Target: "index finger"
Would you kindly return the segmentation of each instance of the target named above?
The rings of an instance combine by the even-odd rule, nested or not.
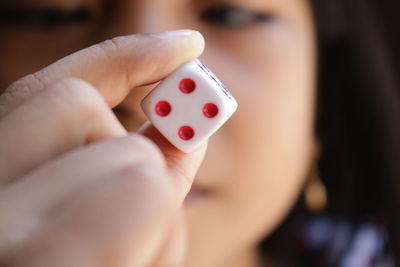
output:
[[[60,79],[72,77],[80,78],[94,85],[110,106],[114,106],[120,103],[129,92],[131,88],[159,81],[184,63],[200,55],[204,48],[204,40],[200,32],[189,30],[181,30],[157,34],[139,34],[114,38],[92,46],[65,57],[43,69],[37,72],[24,77],[9,86],[0,97],[0,117],[32,95]]]

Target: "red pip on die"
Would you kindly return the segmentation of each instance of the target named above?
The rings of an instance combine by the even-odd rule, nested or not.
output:
[[[143,99],[141,105],[144,112],[148,118],[167,140],[180,150],[187,153],[193,151],[223,125],[237,109],[237,103],[231,94],[219,80],[206,66],[196,59],[185,64],[165,79]]]

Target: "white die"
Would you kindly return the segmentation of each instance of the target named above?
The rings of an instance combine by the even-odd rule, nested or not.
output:
[[[223,125],[237,109],[237,103],[230,93],[212,72],[203,64],[199,60],[195,59],[187,63],[165,79],[142,100],[141,105],[144,112],[153,125],[158,129],[169,142],[182,151],[187,153],[193,151]]]

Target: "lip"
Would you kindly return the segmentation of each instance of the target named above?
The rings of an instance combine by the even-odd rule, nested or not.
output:
[[[194,184],[189,192],[186,196],[184,202],[187,203],[191,203],[196,202],[206,197],[211,194],[211,190],[207,188],[199,186],[195,184]]]

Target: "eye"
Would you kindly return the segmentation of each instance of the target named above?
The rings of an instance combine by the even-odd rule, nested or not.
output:
[[[264,13],[254,11],[244,8],[238,6],[228,5],[218,5],[216,6],[208,7],[203,10],[200,15],[200,19],[210,24],[213,24],[218,26],[233,27],[241,27],[248,26],[254,24],[261,23],[269,21],[273,18],[272,15]]]
[[[47,27],[65,26],[84,23],[90,20],[92,16],[91,9],[86,7],[77,7],[72,9],[53,7],[46,7],[42,8],[2,8],[0,11],[0,25],[7,26],[49,26]]]

